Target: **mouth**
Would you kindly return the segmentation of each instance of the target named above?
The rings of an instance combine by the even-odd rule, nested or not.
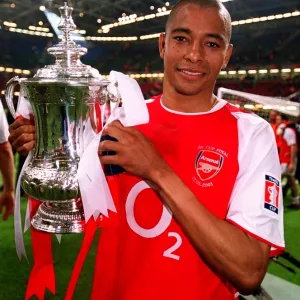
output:
[[[201,70],[185,69],[177,69],[177,71],[178,71],[186,77],[188,77],[190,79],[200,79],[198,78],[202,76],[205,75],[205,73],[200,71]]]

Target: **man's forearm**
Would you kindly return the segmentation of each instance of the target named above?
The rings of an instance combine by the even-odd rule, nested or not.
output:
[[[296,145],[292,145],[291,148],[291,162],[294,162],[296,158],[297,154],[297,146]]]
[[[4,190],[7,191],[14,191],[14,160],[11,146],[10,145],[8,141],[0,146],[0,166],[3,179]]]
[[[199,201],[196,197],[184,184],[177,175],[170,171],[164,174],[154,183],[153,187],[164,202],[171,210],[175,218],[183,229],[201,258],[209,265],[212,270],[224,276],[241,292],[247,293],[254,288],[253,283],[253,278],[258,278],[254,284],[258,284],[263,278],[267,267],[268,259],[255,239],[250,237],[239,229],[226,221],[218,218],[209,212]]]

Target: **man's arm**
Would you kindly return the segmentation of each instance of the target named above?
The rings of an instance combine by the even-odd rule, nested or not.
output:
[[[3,220],[7,220],[8,216],[12,214],[14,209],[14,160],[11,146],[9,142],[5,142],[0,145],[0,167],[3,179],[3,185],[4,187],[3,192],[0,198],[0,212],[1,214],[4,206],[6,208],[5,212],[3,216]]]
[[[206,262],[209,267],[222,277],[231,282],[241,293],[250,294],[261,282],[265,274],[268,263],[270,251],[270,246],[252,237],[228,222],[220,219],[211,214],[201,203],[201,199],[198,199],[172,170],[158,153],[152,143],[141,133],[137,129],[124,127],[118,122],[114,122],[108,125],[104,131],[104,135],[107,134],[116,138],[119,142],[107,141],[100,143],[99,152],[100,161],[104,164],[121,165],[125,170],[147,181],[171,210],[175,218],[183,229],[201,258]],[[116,151],[116,155],[112,156],[102,156],[103,151],[108,150]],[[273,153],[277,157],[276,146]]]
[[[296,145],[292,145],[291,148],[291,161],[288,167],[290,172],[293,172],[296,166],[295,167],[295,162],[297,155],[297,147]]]
[[[170,170],[155,174],[153,178],[158,178],[153,186],[150,182],[150,186],[155,189],[159,196],[170,209],[178,222],[203,260],[209,265],[212,270],[226,278],[243,294],[250,294],[262,281],[267,268],[270,250],[270,246],[253,238],[228,222],[220,219],[211,214],[199,201],[196,197],[185,185],[175,173]]]
[[[3,180],[3,186],[4,186],[2,195],[0,197],[0,215],[2,212],[4,206],[5,208],[5,212],[3,216],[3,220],[7,220],[8,216],[12,214],[14,209],[14,160],[11,146],[8,141],[8,125],[6,117],[1,101],[0,102],[0,170],[2,174]]]

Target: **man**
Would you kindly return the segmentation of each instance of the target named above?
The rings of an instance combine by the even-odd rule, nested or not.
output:
[[[277,126],[276,119],[277,113],[278,115],[277,111],[274,110],[270,110],[269,115],[269,122],[275,132],[274,128],[278,127]]]
[[[277,134],[278,138],[280,147],[279,148],[279,157],[281,165],[281,170],[282,176],[287,177],[288,181],[288,186],[291,187],[292,193],[292,202],[290,206],[291,208],[300,209],[299,197],[298,192],[298,187],[295,180],[295,176],[297,163],[297,151],[298,153],[297,144],[297,138],[296,131],[293,124],[286,119],[285,121],[281,115],[277,115],[276,119],[277,127],[278,125]]]
[[[213,95],[214,86],[220,70],[227,65],[232,52],[230,15],[218,0],[183,0],[176,4],[167,22],[166,33],[161,35],[159,40],[160,56],[164,61],[165,71],[163,95],[148,102],[150,123],[136,128],[123,127],[117,120],[106,127],[104,134],[117,138],[117,142],[106,140],[99,145],[99,157],[103,164],[121,165],[127,172],[117,175],[120,183],[119,197],[114,198],[118,213],[112,220],[108,219],[102,229],[97,254],[92,299],[120,299],[124,300],[151,299],[220,299],[224,300],[237,298],[237,291],[248,294],[258,287],[266,272],[270,251],[275,255],[284,249],[282,221],[283,215],[280,181],[280,168],[274,136],[270,125],[258,117],[244,113]],[[11,139],[20,151],[29,151],[32,139],[24,135],[21,142],[16,132],[34,131],[27,121],[20,119],[11,128]],[[105,151],[115,151],[116,155],[102,156]]]
[[[13,212],[14,208],[14,162],[12,150],[10,143],[8,141],[8,136],[9,134],[8,129],[8,125],[6,117],[1,101],[0,102],[0,168],[3,179],[3,191],[0,197],[0,215],[3,211],[3,216],[2,218],[5,222],[8,218]]]

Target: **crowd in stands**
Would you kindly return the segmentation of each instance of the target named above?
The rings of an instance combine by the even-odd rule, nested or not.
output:
[[[300,76],[296,76],[285,79],[278,77],[271,77],[263,79],[256,79],[253,77],[248,77],[240,79],[225,79],[220,78],[217,82],[215,92],[217,92],[218,88],[222,87],[254,94],[265,96],[286,98],[300,90]],[[151,98],[152,96],[160,94],[162,90],[162,85],[161,81],[144,79],[139,81],[142,90],[146,98]],[[290,100],[300,102],[300,98],[299,95],[297,95]]]

